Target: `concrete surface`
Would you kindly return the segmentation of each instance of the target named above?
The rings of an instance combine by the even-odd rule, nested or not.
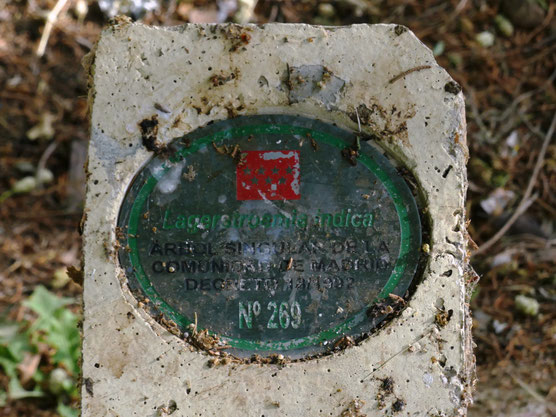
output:
[[[82,416],[324,416],[359,415],[464,416],[470,397],[474,366],[471,345],[465,282],[468,278],[464,202],[467,184],[465,167],[467,153],[463,95],[445,71],[435,63],[432,52],[405,28],[393,25],[359,25],[337,28],[277,24],[261,26],[189,25],[173,28],[152,28],[119,19],[105,29],[87,63],[90,79],[91,129],[84,235],[84,315]],[[431,228],[426,269],[422,280],[402,314],[364,342],[332,356],[287,365],[235,364],[207,367],[208,355],[194,350],[148,316],[125,286],[125,277],[115,257],[115,227],[120,204],[135,173],[153,154],[143,146],[138,122],[156,115],[160,123],[155,141],[161,145],[208,122],[236,115],[268,113],[302,114],[357,131],[357,112],[363,133],[373,135],[378,144],[413,173],[419,184]],[[319,92],[287,85],[287,72],[303,74],[317,81],[327,71],[333,82]],[[448,320],[439,319],[439,312],[453,311]]]

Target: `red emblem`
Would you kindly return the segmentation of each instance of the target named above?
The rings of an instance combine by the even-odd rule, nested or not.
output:
[[[300,199],[300,178],[299,151],[295,150],[281,150],[279,151],[246,151],[242,153],[242,161],[237,165],[236,172],[237,196],[237,200],[296,200]]]

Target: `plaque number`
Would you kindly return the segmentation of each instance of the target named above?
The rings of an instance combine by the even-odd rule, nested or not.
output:
[[[270,301],[267,305],[267,311],[272,312],[266,326],[269,329],[276,329],[280,328],[285,329],[291,327],[295,329],[299,328],[301,323],[302,311],[298,301],[293,302],[291,305],[287,302],[282,302],[278,303],[274,301]],[[239,306],[239,329],[247,328],[250,329],[253,327],[253,319],[261,314],[261,307],[258,301],[244,303],[240,301]]]
[[[267,309],[273,312],[267,324],[267,328],[272,329],[277,329],[279,326],[284,329],[288,328],[290,324],[292,328],[297,329],[301,323],[301,308],[298,302],[291,303],[291,308],[287,302],[281,302],[279,306],[276,302],[272,301],[268,303]],[[278,323],[276,320],[278,315]]]
[[[267,328],[271,329],[275,329],[278,328],[278,323],[276,322],[277,310],[277,306],[276,302],[272,301],[271,303],[270,301],[267,307],[268,310],[272,310],[272,314],[268,322],[267,327]]]

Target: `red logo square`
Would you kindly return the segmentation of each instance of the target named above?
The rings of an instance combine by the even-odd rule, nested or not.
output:
[[[236,172],[237,200],[296,200],[300,199],[300,174],[299,151],[295,150],[284,150],[274,151],[248,151],[242,152],[242,161],[237,165]]]

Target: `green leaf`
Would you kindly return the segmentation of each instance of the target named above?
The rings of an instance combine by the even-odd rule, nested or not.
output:
[[[28,322],[16,323],[0,319],[0,367],[9,378],[7,394],[0,392],[0,403],[8,399],[17,399],[42,396],[46,395],[41,388],[48,381],[50,382],[58,368],[59,374],[64,376],[63,380],[59,381],[59,389],[52,392],[58,397],[59,404],[58,411],[62,417],[78,417],[78,411],[60,402],[62,398],[78,398],[78,392],[76,378],[79,373],[80,345],[80,334],[78,327],[79,317],[68,309],[67,305],[75,301],[71,298],[59,297],[48,291],[44,286],[39,286],[23,304],[39,316],[32,324]],[[44,343],[51,347],[54,353],[49,361],[57,367],[47,375],[38,368],[32,377],[35,388],[29,391],[23,388],[19,380],[18,366],[24,359],[26,354],[35,354],[38,350],[38,343]]]
[[[55,348],[55,353],[52,358],[55,364],[62,364],[68,371],[74,375],[79,373],[78,361],[80,356],[80,334],[77,328],[79,317],[65,307],[75,301],[73,299],[58,297],[47,290],[40,285],[33,293],[25,303],[25,305],[37,313],[39,317],[31,327],[30,330],[34,343],[43,342]]]
[[[37,383],[41,384],[44,380],[45,382],[46,376],[44,372],[43,372],[39,369],[37,369],[33,375],[32,379]]]
[[[4,370],[5,374],[11,378],[17,378],[17,365],[19,362],[7,357],[1,357],[0,355],[0,365]],[[1,351],[2,349],[0,347],[0,354],[1,356]]]
[[[548,10],[548,4],[546,0],[536,0],[537,4],[540,6],[546,11]]]
[[[16,367],[24,358],[26,352],[33,352],[33,348],[29,342],[27,334],[21,331],[21,327],[18,323],[0,322],[0,367],[4,368],[6,374],[11,377],[17,377]]]
[[[30,297],[22,303],[24,305],[38,314],[42,318],[48,318],[54,315],[55,312],[65,306],[74,302],[72,298],[59,297],[49,291],[43,286],[38,286]]]
[[[8,395],[10,399],[15,400],[19,399],[36,397],[40,397],[44,396],[44,392],[43,392],[38,388],[36,388],[32,391],[28,391],[23,388],[20,383],[17,377],[15,378],[12,377],[9,382],[8,387]]]
[[[77,328],[78,317],[69,310],[63,309],[56,316],[57,320],[52,320],[50,329],[45,335],[45,341],[50,345],[56,348],[56,352],[52,359],[57,363],[62,363],[70,373],[77,375],[79,371],[77,364],[80,355],[79,351],[80,347],[80,334]]]
[[[15,338],[16,338],[19,331],[19,325],[16,323],[0,322],[0,344],[8,343]]]
[[[59,413],[60,417],[79,417],[79,411],[75,409],[60,402],[57,408],[57,412]]]
[[[480,290],[481,290],[479,285],[477,285],[473,291],[470,298],[470,301],[472,301],[480,294]]]

